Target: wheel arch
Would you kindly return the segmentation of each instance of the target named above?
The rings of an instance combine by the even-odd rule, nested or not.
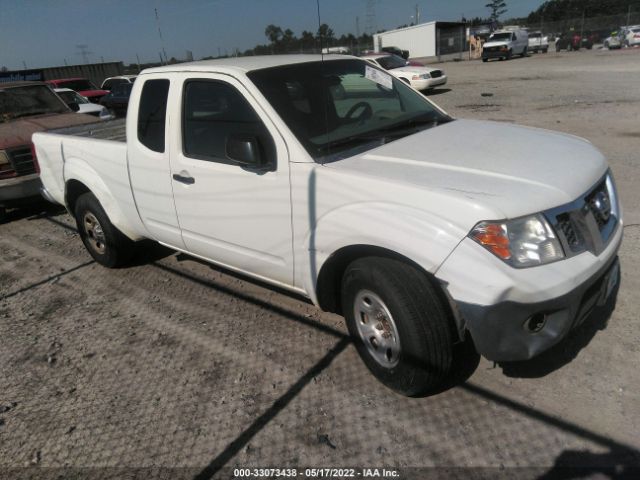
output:
[[[411,266],[426,277],[432,284],[442,304],[454,322],[462,339],[464,335],[463,323],[452,300],[445,287],[435,276],[416,262],[404,255],[390,249],[378,246],[365,244],[357,244],[343,247],[336,251],[325,261],[320,270],[316,284],[316,297],[319,305],[322,310],[342,315],[343,311],[341,299],[342,282],[344,273],[349,265],[356,260],[367,257],[378,257],[394,259]]]

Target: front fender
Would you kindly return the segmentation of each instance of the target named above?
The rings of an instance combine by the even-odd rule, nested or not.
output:
[[[434,273],[465,236],[467,231],[443,217],[412,207],[400,204],[373,202],[364,202],[341,207],[328,212],[317,221],[314,228],[309,232],[305,241],[309,258],[309,262],[303,262],[307,269],[303,276],[305,290],[311,295],[313,301],[317,303],[316,285],[320,272],[333,253],[343,248],[355,245],[363,245],[384,248],[410,259],[426,271]]]

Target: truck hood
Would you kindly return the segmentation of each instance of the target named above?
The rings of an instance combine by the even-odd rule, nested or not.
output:
[[[0,149],[4,149],[23,145],[31,143],[31,137],[33,133],[38,132],[90,123],[96,123],[98,119],[92,116],[79,114],[74,112],[69,113],[55,114],[51,114],[20,118],[6,122],[0,123]]]
[[[349,170],[361,175],[368,175],[461,197],[469,204],[469,208],[483,208],[494,212],[497,218],[513,218],[553,208],[575,200],[593,186],[607,171],[607,162],[601,153],[586,140],[570,135],[534,128],[494,122],[469,120],[457,120],[415,134],[352,157],[325,164],[329,168]]]
[[[492,41],[490,42],[486,42],[483,44],[483,48],[490,47],[498,47],[509,46],[510,42],[508,41]]]

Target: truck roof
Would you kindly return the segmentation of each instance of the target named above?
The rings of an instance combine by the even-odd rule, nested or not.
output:
[[[262,69],[287,65],[319,61],[323,58],[325,61],[338,60],[343,60],[346,58],[358,58],[353,56],[338,54],[327,54],[323,55],[315,54],[293,54],[289,55],[272,55],[256,56],[236,57],[220,59],[198,61],[145,69],[141,74],[145,74],[169,72],[204,71],[202,72],[216,71],[232,71],[245,73],[254,70]]]

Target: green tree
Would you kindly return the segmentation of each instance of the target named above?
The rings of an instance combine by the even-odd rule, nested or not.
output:
[[[505,0],[491,0],[488,4],[484,5],[492,11],[490,17],[492,21],[497,21],[503,14],[507,12],[507,5]]]
[[[283,33],[282,29],[278,26],[271,24],[265,28],[265,35],[271,43],[273,45],[277,44],[282,37],[283,37]]]

